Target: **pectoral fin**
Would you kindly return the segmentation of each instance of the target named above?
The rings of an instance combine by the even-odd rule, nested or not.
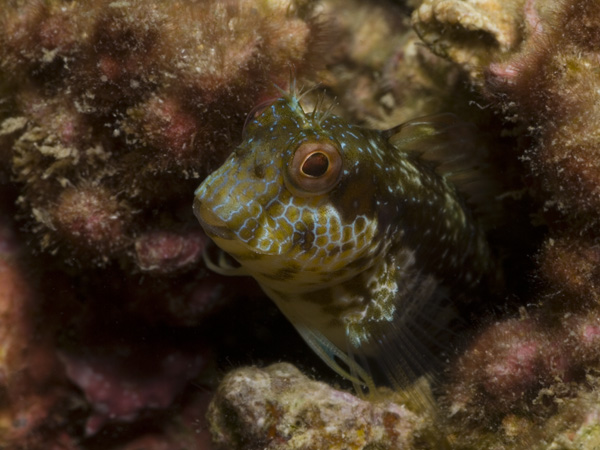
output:
[[[299,333],[315,353],[333,370],[341,376],[352,382],[357,393],[364,393],[365,388],[372,392],[376,389],[372,378],[366,370],[362,367],[350,356],[341,350],[316,330],[297,323],[296,328]],[[348,368],[343,368],[340,362]]]
[[[374,377],[375,384],[385,384],[397,390],[405,390],[424,377],[432,384],[443,365],[453,333],[451,322],[460,320],[449,298],[445,289],[441,288],[433,277],[420,275],[416,273],[399,286],[396,295],[394,312],[391,316],[383,317],[372,314],[367,310],[360,321],[347,323],[348,341],[352,343],[349,358],[355,361],[365,361],[363,369]],[[412,400],[421,407],[433,410],[435,403],[429,390],[413,389]]]

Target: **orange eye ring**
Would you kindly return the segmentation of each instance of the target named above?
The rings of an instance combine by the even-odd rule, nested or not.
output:
[[[294,154],[288,170],[288,178],[298,194],[316,195],[325,193],[332,189],[338,182],[342,171],[342,157],[336,146],[330,142],[304,142],[297,148]]]

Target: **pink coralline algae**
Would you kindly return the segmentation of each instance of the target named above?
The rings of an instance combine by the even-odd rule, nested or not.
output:
[[[207,359],[201,350],[193,353],[147,345],[134,347],[121,345],[100,349],[96,348],[87,355],[77,355],[64,352],[60,356],[65,365],[67,376],[83,391],[88,402],[92,407],[93,413],[86,422],[85,430],[87,435],[94,435],[107,421],[126,422],[134,422],[145,409],[165,409],[171,405],[175,397],[181,393],[189,381],[195,378],[205,368]]]
[[[199,259],[208,244],[208,239],[199,229],[185,233],[180,233],[164,231],[150,231],[139,236],[136,240],[134,245],[137,263],[140,268],[145,271],[159,270],[165,272],[174,271],[181,267],[185,267]]]
[[[542,386],[547,385],[560,377],[567,382],[573,359],[555,350],[564,344],[528,318],[500,322],[488,327],[459,360],[453,375],[458,381],[453,385],[448,394],[449,408],[454,416],[470,412],[468,405],[478,404],[479,420],[492,420],[494,414],[501,414],[510,411],[526,410],[528,405]],[[470,416],[471,421],[477,417]]]

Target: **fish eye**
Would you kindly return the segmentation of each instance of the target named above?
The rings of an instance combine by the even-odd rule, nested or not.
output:
[[[333,188],[337,183],[341,174],[342,164],[342,157],[337,147],[331,143],[323,142],[303,142],[296,150],[288,170],[288,179],[296,190],[300,190],[300,194],[321,194],[326,192]]]
[[[303,174],[309,177],[317,178],[324,175],[329,167],[330,164],[327,155],[321,152],[315,151],[307,156],[302,164],[300,169]]]

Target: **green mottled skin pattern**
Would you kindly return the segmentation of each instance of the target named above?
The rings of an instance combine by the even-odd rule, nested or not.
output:
[[[377,332],[402,327],[403,311],[409,307],[426,313],[427,303],[441,288],[446,292],[465,292],[477,285],[491,268],[489,251],[483,234],[453,187],[429,165],[414,155],[390,144],[383,133],[349,124],[337,117],[303,111],[296,96],[291,94],[274,102],[246,126],[245,139],[222,166],[208,177],[196,191],[194,210],[205,230],[215,243],[239,262],[246,273],[254,277],[268,295],[297,327],[314,330],[342,351],[377,356]],[[342,156],[342,174],[333,189],[321,195],[299,195],[286,184],[287,171],[296,149],[304,142],[328,142],[338,147]]]

